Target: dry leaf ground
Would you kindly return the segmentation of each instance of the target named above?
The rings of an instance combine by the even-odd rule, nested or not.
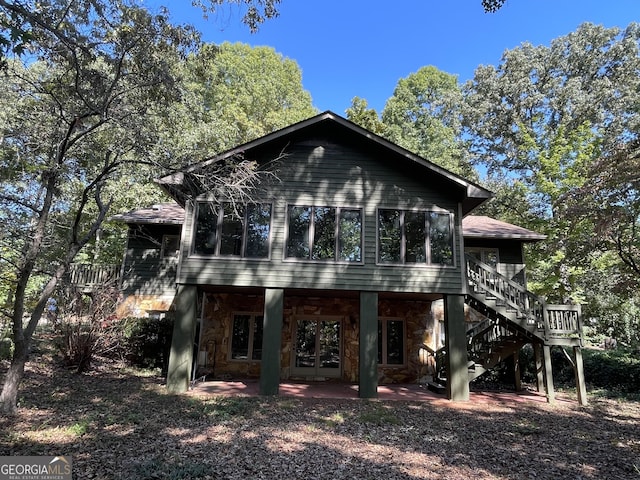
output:
[[[50,359],[36,359],[28,368],[21,395],[19,414],[13,418],[0,418],[0,455],[71,455],[76,479],[523,479],[640,479],[640,403],[593,399],[587,408],[575,404],[555,406],[537,403],[491,404],[346,400],[250,397],[198,397],[168,394],[158,377],[124,368],[104,367],[82,376],[51,366]]]

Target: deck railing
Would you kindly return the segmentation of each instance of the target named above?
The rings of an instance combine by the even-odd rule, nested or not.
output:
[[[479,261],[470,255],[465,255],[466,261],[467,276],[470,287],[475,291],[481,293],[487,298],[495,299],[496,304],[500,304],[514,313],[514,320],[520,325],[533,332],[540,330],[546,340],[559,339],[575,339],[580,340],[582,336],[581,313],[581,305],[551,305],[522,286],[499,273],[495,268]]]
[[[120,265],[103,265],[81,264],[71,264],[69,270],[69,283],[75,287],[84,289],[93,288],[110,284],[114,284],[119,280],[121,267]]]

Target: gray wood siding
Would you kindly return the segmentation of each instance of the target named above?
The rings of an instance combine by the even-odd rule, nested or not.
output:
[[[130,228],[129,232],[128,243],[123,266],[123,290],[125,294],[154,295],[170,295],[175,293],[176,285],[176,276],[178,261],[176,257],[161,258],[162,235],[180,235],[180,227],[171,225],[146,225]]]
[[[523,243],[518,240],[502,240],[480,239],[467,239],[465,242],[465,247],[471,248],[475,247],[479,248],[498,249],[499,260],[498,271],[507,277],[521,284],[526,286],[525,266],[523,248]]]
[[[343,144],[308,142],[291,145],[278,171],[279,181],[266,186],[266,194],[259,200],[272,203],[270,260],[257,260],[189,255],[193,230],[193,204],[188,205],[181,254],[183,260],[178,275],[178,283],[265,287],[410,292],[460,293],[462,289],[459,234],[460,220],[457,215],[461,192],[448,185],[443,187],[441,177],[424,177],[424,171],[407,167],[396,159],[374,159],[375,152],[367,154]],[[414,210],[441,209],[456,213],[454,233],[456,258],[454,267],[424,266],[392,266],[376,264],[376,215],[378,207]],[[363,209],[363,264],[347,264],[284,259],[287,205],[330,206],[358,208]]]

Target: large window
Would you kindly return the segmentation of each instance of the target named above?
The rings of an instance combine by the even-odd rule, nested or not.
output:
[[[392,209],[378,209],[378,262],[390,264],[422,264],[453,265],[453,251],[452,214],[430,211],[408,211]]]
[[[250,258],[267,258],[269,254],[269,240],[271,213],[271,204],[255,204],[244,206],[234,206],[229,203],[217,205],[200,201],[197,205],[196,221],[194,237],[194,253],[198,254],[228,256],[236,256]]]
[[[362,262],[362,213],[360,209],[354,209],[331,207],[301,206],[290,206],[288,210],[288,232],[285,257],[321,261]]]
[[[241,314],[235,314],[233,320],[230,359],[235,360],[257,361],[261,360],[262,350],[263,326],[263,315]]]
[[[389,365],[404,365],[404,321],[400,319],[382,319],[378,321],[378,364]]]

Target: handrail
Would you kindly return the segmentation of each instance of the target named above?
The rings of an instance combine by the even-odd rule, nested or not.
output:
[[[509,279],[501,274],[494,268],[480,261],[469,255],[465,255],[468,281],[477,289],[486,295],[493,297],[507,307],[515,311],[516,317],[523,319],[528,330],[543,330],[545,339],[560,338],[581,338],[581,310],[579,305],[548,305],[545,301],[528,290],[523,286]]]
[[[118,281],[120,274],[120,265],[111,264],[105,265],[81,264],[71,264],[68,271],[69,277],[69,283],[74,286],[83,287],[88,287],[99,286]]]
[[[525,319],[527,324],[539,328],[543,328],[544,318],[544,301],[529,291],[523,286],[509,279],[501,274],[494,268],[480,261],[469,255],[465,255],[467,268],[467,274],[470,281],[478,288],[501,301],[507,306],[515,310],[517,314]]]

